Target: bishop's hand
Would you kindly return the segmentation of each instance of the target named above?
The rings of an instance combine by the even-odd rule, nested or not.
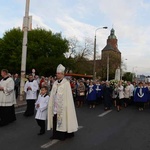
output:
[[[0,87],[0,91],[4,91],[4,88],[2,87]]]

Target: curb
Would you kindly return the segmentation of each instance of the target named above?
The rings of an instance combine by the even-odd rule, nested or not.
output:
[[[22,107],[28,105],[25,103],[21,103],[23,104],[15,104],[15,108],[17,108]]]

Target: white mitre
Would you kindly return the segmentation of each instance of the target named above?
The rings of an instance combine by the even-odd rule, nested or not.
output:
[[[59,64],[56,71],[58,73],[64,73],[65,71],[65,67],[61,64]]]

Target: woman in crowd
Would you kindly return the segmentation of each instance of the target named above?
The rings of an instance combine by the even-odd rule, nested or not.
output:
[[[121,110],[122,102],[123,104],[124,94],[124,87],[122,86],[122,82],[120,81],[117,88],[118,90],[117,102],[116,100],[117,104],[117,111],[119,112]]]
[[[79,84],[77,88],[77,107],[82,107],[83,105],[84,99],[85,101],[85,91],[86,89],[84,84],[83,81],[79,81]]]
[[[125,109],[127,107],[130,101],[130,92],[131,94],[130,90],[130,86],[128,82],[127,85],[124,90],[124,103]]]
[[[104,105],[104,109],[105,111],[109,110],[112,105],[112,91],[113,91],[112,87],[111,87],[109,82],[106,82],[106,84],[103,88],[103,93]]]
[[[112,100],[114,104],[115,108],[117,106],[116,104],[117,94],[118,96],[118,91],[117,86],[118,88],[117,84],[115,84],[113,89],[112,96]]]
[[[145,104],[148,100],[148,88],[142,85],[144,84],[141,82],[140,82],[138,87],[136,89],[134,97],[134,101],[135,101],[138,107],[139,111],[143,111],[144,109],[144,102]]]
[[[99,81],[97,81],[95,87],[96,85],[96,102],[97,104],[102,103],[102,93],[103,95],[102,91],[103,93],[103,88]]]

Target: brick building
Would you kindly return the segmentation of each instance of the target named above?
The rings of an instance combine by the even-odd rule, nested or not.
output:
[[[112,28],[110,32],[110,36],[109,34],[106,45],[102,50],[101,56],[101,60],[96,60],[96,68],[97,76],[99,76],[103,79],[106,80],[107,72],[107,62],[109,56],[109,79],[114,79],[115,75],[115,70],[119,67],[121,66],[121,53],[118,48],[118,42],[117,38],[115,34],[115,30]]]

